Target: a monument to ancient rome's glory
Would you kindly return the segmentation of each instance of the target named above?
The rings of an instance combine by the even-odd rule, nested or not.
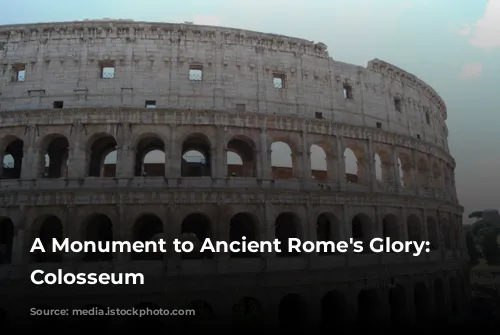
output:
[[[167,308],[193,307],[202,315],[216,318],[247,314],[264,315],[269,320],[319,323],[368,318],[422,320],[441,313],[459,318],[467,293],[461,266],[467,256],[461,237],[462,208],[457,201],[454,178],[455,162],[448,150],[445,103],[432,88],[412,74],[376,58],[363,67],[333,60],[323,44],[300,39],[227,28],[179,24],[103,20],[0,26],[0,152],[3,158],[0,185],[0,271],[2,307],[11,316],[25,313],[22,297],[36,295],[43,306],[80,308],[90,302],[108,307],[118,301],[107,286],[84,287],[66,286],[34,287],[29,277],[34,268],[54,273],[59,268],[69,272],[132,272],[139,267],[145,274],[147,285],[119,288],[124,307],[147,303]],[[255,240],[298,238],[315,241],[360,239],[366,242],[374,237],[389,237],[395,240],[429,240],[431,251],[418,257],[396,253],[296,254],[176,254],[41,254],[28,252],[34,239],[69,238],[73,240],[147,240],[160,237],[235,241],[243,236]],[[355,164],[345,164],[350,156]]]

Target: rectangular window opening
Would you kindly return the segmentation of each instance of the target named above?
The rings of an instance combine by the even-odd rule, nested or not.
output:
[[[115,76],[115,65],[113,61],[108,61],[104,62],[100,62],[100,75],[102,79],[113,79]]]
[[[345,84],[344,83],[343,88],[344,99],[353,99],[353,93],[352,88],[349,84]]]
[[[285,80],[286,78],[284,74],[277,73],[273,73],[273,87],[276,89],[284,89],[285,87]]]
[[[146,100],[145,103],[145,108],[154,108],[152,109],[156,108],[156,100]]]
[[[203,71],[202,66],[196,65],[191,65],[189,69],[189,81],[195,82],[199,82],[203,81]]]
[[[13,72],[12,81],[15,82],[23,82],[25,81],[25,77],[26,71],[25,64],[14,64],[12,67]]]
[[[62,101],[54,101],[53,104],[53,108],[56,109],[62,109],[64,104],[64,102]]]
[[[380,122],[376,122],[376,128],[377,128],[381,129],[382,127],[382,123]]]
[[[417,139],[421,139],[421,138],[420,134],[415,135],[417,136]]]
[[[397,97],[395,99],[394,97],[394,102],[395,110],[399,112],[403,111],[402,110],[401,105],[401,99]]]
[[[244,104],[236,104],[236,110],[239,112],[245,112],[246,110],[246,105]]]
[[[425,112],[425,117],[427,125],[430,125],[430,116],[428,111]]]
[[[318,119],[323,119],[323,115],[322,112],[315,112],[315,117]]]

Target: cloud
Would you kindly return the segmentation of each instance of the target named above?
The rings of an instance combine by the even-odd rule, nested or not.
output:
[[[221,26],[221,21],[217,17],[213,15],[209,15],[195,14],[193,19],[193,23],[199,25]]]
[[[469,24],[464,24],[460,30],[458,30],[458,32],[459,34],[463,36],[470,36],[472,29]]]
[[[475,25],[472,35],[469,41],[472,46],[483,49],[488,49],[500,47],[500,0],[488,0],[483,16]]]
[[[465,64],[462,69],[462,71],[459,75],[459,78],[466,79],[477,77],[482,73],[483,67],[481,64],[477,63],[468,63],[470,64]]]

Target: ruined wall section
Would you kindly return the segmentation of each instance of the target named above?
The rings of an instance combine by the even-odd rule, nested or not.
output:
[[[419,79],[387,63],[377,60],[370,61],[367,68],[331,60],[324,44],[299,39],[227,28],[190,25],[117,21],[86,21],[78,22],[7,26],[0,27],[0,110],[51,109],[54,101],[64,101],[64,108],[81,107],[145,107],[145,100],[156,100],[156,107],[229,110],[242,109],[246,111],[274,114],[289,114],[310,118],[320,118],[343,123],[381,129],[438,144],[447,151],[446,108],[437,94]],[[203,68],[203,82],[189,81],[189,70],[192,65]],[[12,81],[15,64],[25,64],[25,80],[21,82]],[[112,63],[116,71],[113,79],[102,79],[100,66]],[[274,87],[272,78],[277,75],[285,77],[285,86],[281,89]],[[344,88],[347,84],[352,90],[352,99],[344,98]],[[401,99],[401,111],[395,109],[395,98]]]

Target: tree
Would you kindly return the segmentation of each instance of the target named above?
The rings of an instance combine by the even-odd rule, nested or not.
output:
[[[477,264],[481,256],[481,254],[478,250],[476,245],[476,241],[473,236],[472,231],[467,231],[465,237],[466,245],[470,259],[470,263],[473,265]]]
[[[500,216],[497,210],[485,210],[483,211],[478,211],[472,212],[469,216],[469,218],[476,218],[477,220],[473,225],[471,234],[472,239],[477,241],[481,249],[483,256],[488,263],[489,264],[496,264],[500,263],[500,248],[498,244],[498,237],[500,234]],[[473,258],[471,254],[471,261]]]

